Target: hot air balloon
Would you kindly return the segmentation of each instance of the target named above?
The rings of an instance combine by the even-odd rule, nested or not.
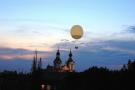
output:
[[[70,31],[72,38],[74,38],[77,42],[78,39],[82,38],[83,34],[83,28],[79,25],[74,25],[71,29],[71,33]],[[78,49],[78,46],[75,46],[75,49]]]

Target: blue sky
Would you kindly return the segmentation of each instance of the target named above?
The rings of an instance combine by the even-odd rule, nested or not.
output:
[[[69,48],[71,48],[75,54],[74,58],[78,60],[77,63],[77,70],[83,70],[93,65],[103,66],[107,66],[113,68],[119,68],[122,64],[126,63],[128,58],[133,58],[134,60],[135,52],[134,44],[135,39],[134,35],[135,27],[134,29],[135,23],[135,1],[133,0],[79,0],[56,0],[58,1],[52,0],[24,0],[20,1],[16,0],[0,0],[0,39],[1,37],[0,44],[0,57],[1,59],[0,64],[6,63],[10,64],[9,60],[13,60],[14,64],[10,66],[13,68],[15,63],[18,63],[19,59],[25,63],[32,59],[33,53],[29,52],[38,49],[39,51],[43,51],[46,55],[42,54],[42,52],[40,56],[46,59],[45,63],[51,63],[54,56],[53,56],[57,48],[60,47],[63,53],[62,59],[63,57],[64,61],[67,57]],[[77,52],[74,48],[74,42],[73,44],[74,39],[72,39],[70,35],[70,31],[71,27],[76,24],[78,24],[82,26],[84,30],[84,37],[77,42],[79,49]],[[5,69],[9,69],[8,66],[1,66],[2,70]],[[16,68],[23,68],[23,65],[19,64]],[[26,49],[25,53],[19,49]],[[23,55],[17,54],[19,53],[23,53]],[[80,66],[82,62],[84,66]],[[3,51],[8,50],[9,52]],[[82,60],[85,58],[85,61]]]
[[[120,25],[134,24],[134,20],[135,12],[134,8],[135,8],[134,4],[135,2],[134,0],[86,0],[82,1],[74,0],[75,1],[69,0],[60,0],[56,1],[52,0],[25,0],[21,1],[15,0],[3,0],[5,1],[1,1],[0,9],[1,13],[0,15],[1,19],[16,21],[17,20],[18,21],[22,20],[23,21],[40,21],[49,23],[53,23],[63,25],[64,23],[64,27],[66,25],[69,27],[74,24],[78,24],[76,23],[83,25],[87,27],[100,27],[100,28],[102,31],[102,26],[107,28],[105,29],[104,27],[103,29],[107,31],[106,29],[110,27],[116,29],[120,27]],[[98,31],[100,31],[99,28]]]

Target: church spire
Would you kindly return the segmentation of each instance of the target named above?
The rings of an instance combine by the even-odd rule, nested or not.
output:
[[[71,59],[72,55],[71,49],[70,48],[69,58],[70,57]]]
[[[34,55],[32,66],[31,71],[32,69],[32,73],[34,73],[36,70],[36,59]]]
[[[60,54],[59,47],[56,54],[56,56],[60,56]]]

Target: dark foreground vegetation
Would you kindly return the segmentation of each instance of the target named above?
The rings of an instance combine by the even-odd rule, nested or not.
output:
[[[135,61],[130,61],[130,59],[127,65],[123,65],[123,68],[120,70],[110,70],[106,68],[104,68],[92,67],[87,70],[86,70],[83,72],[66,73],[48,72],[44,70],[40,70],[25,74],[23,73],[18,73],[15,71],[5,71],[0,73],[0,90],[47,90],[47,89],[41,89],[41,85],[43,84],[52,86],[51,87],[51,89],[48,89],[49,90],[135,90],[135,84],[134,86],[135,80]]]

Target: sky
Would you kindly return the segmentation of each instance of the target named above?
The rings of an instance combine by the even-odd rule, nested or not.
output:
[[[95,65],[98,66],[105,66],[111,69],[118,69],[122,67],[122,65],[127,63],[128,59],[135,59],[135,17],[134,19],[135,13],[135,0],[56,0],[20,0],[22,1],[16,0],[0,0],[0,70],[22,70],[26,71],[30,70],[31,64],[35,50],[39,50],[39,57],[43,58],[44,67],[47,65],[52,63],[55,57],[56,51],[59,47],[61,51],[61,56],[63,63],[68,59],[69,49],[71,48],[73,53],[73,57],[76,62],[76,70],[81,71]],[[70,30],[73,25],[80,25],[83,27],[84,33],[83,37],[77,41],[72,38],[70,34]],[[80,48],[76,50],[75,47],[76,45]]]

